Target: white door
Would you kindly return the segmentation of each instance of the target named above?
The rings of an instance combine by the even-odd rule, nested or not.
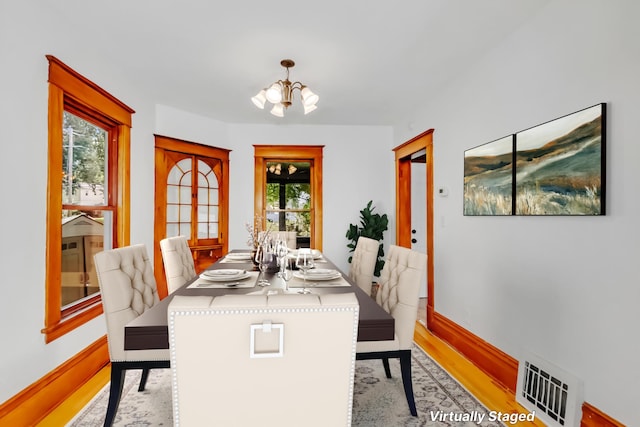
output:
[[[426,238],[426,195],[427,191],[426,180],[426,162],[423,161],[424,157],[424,151],[412,156],[411,171],[411,223],[412,241],[411,249],[425,254],[427,253]],[[427,278],[426,273],[423,276],[420,291],[420,297],[423,298],[427,297]]]

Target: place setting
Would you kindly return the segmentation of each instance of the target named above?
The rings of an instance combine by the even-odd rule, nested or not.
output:
[[[251,262],[251,252],[230,252],[224,256],[224,258],[219,262],[224,263],[247,263]]]
[[[186,288],[250,288],[255,286],[255,280],[247,280],[248,278],[257,278],[255,273],[240,269],[214,269],[210,270],[206,270],[200,274],[196,280]]]

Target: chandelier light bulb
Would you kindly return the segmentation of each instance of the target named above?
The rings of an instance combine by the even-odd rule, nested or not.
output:
[[[273,83],[267,90],[265,95],[267,100],[272,103],[275,104],[281,102],[282,98],[282,92],[281,87],[279,83]]]
[[[304,105],[307,106],[315,105],[318,101],[319,100],[319,96],[310,90],[308,87],[304,86],[301,90],[301,95],[303,102]]]
[[[272,115],[279,117],[284,117],[284,107],[282,104],[276,103],[278,104],[274,104],[274,105],[270,112],[271,112]]]
[[[266,100],[266,91],[267,90],[263,89],[253,97],[251,99],[254,104],[257,108],[264,109],[264,107]]]
[[[318,108],[317,107],[316,105],[303,105],[304,109],[304,113],[305,115],[308,114]]]

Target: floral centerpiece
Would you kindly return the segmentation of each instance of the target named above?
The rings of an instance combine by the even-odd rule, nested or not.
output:
[[[249,223],[245,223],[245,227],[248,233],[247,245],[254,251],[266,241],[268,237],[270,229],[268,227],[267,230],[263,230],[263,218],[257,214],[254,218],[253,224]]]

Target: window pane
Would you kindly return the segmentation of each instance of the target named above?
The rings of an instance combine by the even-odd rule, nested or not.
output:
[[[167,223],[166,233],[166,237],[174,237],[179,235],[179,225],[174,223]]]
[[[208,206],[204,205],[205,206],[199,205],[198,208],[198,222],[205,222],[207,221],[208,213]]]
[[[174,185],[168,185],[167,188],[167,203],[178,203],[179,201],[179,187]]]
[[[210,189],[209,192],[209,203],[213,205],[219,205],[218,196],[219,193],[217,189]]]
[[[191,186],[180,186],[179,189],[179,202],[183,204],[191,204]]]
[[[198,188],[198,204],[201,205],[206,205],[211,203],[209,200],[209,190],[206,188],[199,187],[201,188]]]
[[[169,204],[167,206],[167,222],[178,222],[179,220],[179,215],[178,217],[179,210],[177,205],[173,205]]]
[[[63,114],[63,169],[62,174],[63,178],[62,189],[63,204],[86,205],[105,205],[107,194],[105,194],[106,164],[105,160],[106,152],[107,131],[90,123],[66,111]]]
[[[179,235],[186,236],[184,237],[190,238],[191,234],[191,224],[189,223],[182,223],[180,224],[179,225]]]
[[[191,206],[189,205],[181,205],[180,208],[180,214],[179,221],[182,222],[190,222],[191,220]]]
[[[210,206],[209,209],[209,219],[208,217],[209,222],[218,222],[218,207],[216,206]]]
[[[198,223],[198,238],[201,239],[206,239],[209,237],[208,234],[208,223]]]
[[[93,256],[98,252],[111,248],[112,222],[110,212],[97,210],[84,212],[78,211],[62,210],[62,219],[61,290],[61,307],[64,308],[99,292],[99,288],[93,260]]]

